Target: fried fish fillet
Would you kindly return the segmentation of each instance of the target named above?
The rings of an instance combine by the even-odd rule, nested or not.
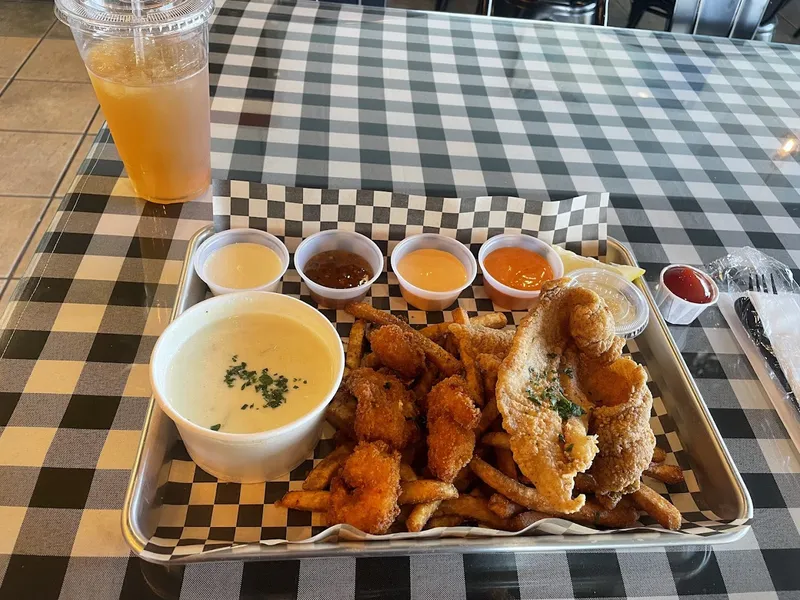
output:
[[[458,376],[452,376],[435,385],[427,397],[428,451],[428,467],[437,478],[448,483],[453,481],[461,469],[469,463],[475,447],[477,426],[480,420],[480,412],[474,404],[464,379]]]
[[[589,471],[597,481],[597,493],[616,497],[639,490],[641,474],[649,465],[655,446],[655,437],[649,423],[653,400],[647,385],[647,376],[645,370],[631,359],[619,357],[610,362],[584,359],[578,371],[579,381],[596,404],[591,413],[589,431],[597,435],[599,451]]]
[[[632,360],[621,356],[624,341],[614,335],[614,320],[604,302],[590,290],[577,287],[567,288],[565,279],[545,284],[539,301],[520,326],[511,352],[501,367],[497,387],[498,405],[511,440],[511,446],[521,470],[552,503],[560,503],[564,512],[577,511],[584,502],[583,496],[571,498],[575,475],[588,470],[596,481],[595,493],[612,507],[622,495],[638,490],[642,471],[647,468],[655,446],[655,438],[649,424],[652,397],[646,385],[646,371]]]
[[[416,337],[410,332],[396,325],[390,324],[379,327],[370,336],[370,343],[373,351],[382,364],[397,372],[405,378],[413,378],[420,374],[425,368],[426,364],[425,354]]]
[[[360,368],[353,371],[348,378],[346,384],[348,389],[357,398],[357,404],[354,428],[356,437],[359,441],[371,441],[382,440],[393,448],[401,450],[418,437],[418,428],[415,421],[416,411],[412,396],[401,381],[392,375],[367,368]]]
[[[328,520],[329,524],[347,523],[367,533],[376,534],[386,533],[399,513],[398,498],[401,490],[400,481],[400,454],[381,441],[359,443],[342,468],[341,474],[332,480]]]
[[[569,280],[563,279],[544,284],[538,302],[522,321],[516,332],[510,352],[500,367],[496,392],[497,404],[503,419],[503,427],[509,434],[514,458],[522,472],[557,511],[568,513],[580,510],[586,499],[584,495],[572,496],[575,476],[589,468],[598,450],[596,436],[588,434],[585,400],[578,397],[569,398],[565,395],[559,371],[562,356],[571,340],[581,350],[592,356],[600,355],[612,346],[614,338],[614,322],[606,306],[594,292],[578,287],[565,287]]]

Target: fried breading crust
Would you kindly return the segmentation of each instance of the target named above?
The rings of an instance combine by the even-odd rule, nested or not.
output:
[[[340,475],[334,478],[331,484],[330,504],[327,517],[329,524],[347,523],[367,533],[376,534],[386,533],[399,513],[398,499],[400,492],[400,454],[381,441],[360,443],[345,463]]]
[[[590,470],[597,482],[597,494],[619,493],[626,494],[639,490],[641,474],[649,465],[655,446],[655,437],[649,423],[653,399],[646,384],[647,378],[645,370],[629,358],[618,358],[606,366],[596,361],[584,360],[578,374],[594,402],[600,404],[591,412],[590,432],[597,434],[599,451]]]
[[[407,378],[414,378],[425,369],[426,361],[424,351],[413,334],[396,325],[389,324],[380,327],[371,334],[369,339],[373,351],[383,365],[392,369]]]
[[[480,411],[475,407],[464,379],[458,376],[452,376],[440,382],[432,389],[427,398],[428,450],[428,467],[437,478],[446,482],[452,482],[462,468],[470,462],[475,447],[477,427],[480,420]]]
[[[348,388],[358,401],[354,429],[358,441],[371,441],[382,440],[395,449],[401,450],[419,435],[415,421],[416,413],[412,395],[401,381],[392,375],[367,368],[360,368],[353,371],[346,382]]]
[[[574,416],[564,419],[552,408],[548,399],[532,401],[530,393],[533,378],[540,377],[546,385],[552,385],[551,378],[558,371],[561,357],[572,337],[571,331],[579,325],[584,326],[575,342],[594,353],[607,350],[614,338],[612,318],[610,334],[606,328],[583,322],[587,315],[602,314],[603,301],[589,289],[565,287],[569,281],[563,279],[544,284],[538,302],[522,321],[516,332],[511,350],[500,367],[496,392],[498,407],[502,415],[504,429],[509,433],[514,458],[522,472],[557,511],[572,514],[585,504],[585,495],[572,496],[575,475],[589,468],[598,450],[594,436],[588,434],[586,419]]]

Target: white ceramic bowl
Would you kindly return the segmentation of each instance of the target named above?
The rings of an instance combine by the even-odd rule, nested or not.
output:
[[[687,325],[694,321],[705,309],[717,303],[719,292],[717,285],[706,273],[690,265],[678,264],[672,264],[661,270],[655,300],[658,308],[664,318],[668,323],[680,325]],[[664,276],[667,271],[676,267],[685,267],[697,273],[710,284],[712,292],[712,299],[707,303],[696,303],[685,300],[672,292],[664,283]]]
[[[336,230],[325,230],[312,235],[301,242],[294,254],[294,262],[295,268],[302,279],[308,287],[313,298],[322,306],[333,308],[342,308],[348,303],[362,300],[366,295],[370,287],[383,271],[384,267],[384,256],[378,246],[371,240],[365,236],[355,232]],[[342,250],[354,253],[364,258],[369,264],[373,271],[373,276],[369,281],[357,287],[342,289],[329,288],[318,284],[308,278],[304,271],[305,266],[312,257],[320,253],[334,250]]]
[[[216,233],[203,242],[195,253],[193,261],[194,268],[199,277],[207,284],[213,295],[219,295],[240,292],[246,290],[223,287],[210,278],[205,268],[206,262],[213,252],[224,246],[236,243],[253,243],[265,246],[276,253],[281,262],[281,270],[278,276],[272,280],[256,288],[252,288],[251,291],[258,291],[273,292],[277,290],[279,284],[289,265],[289,253],[286,247],[276,236],[261,230],[242,228],[224,230]]]
[[[475,258],[465,245],[453,238],[438,234],[418,234],[406,238],[395,246],[391,254],[391,267],[397,277],[403,297],[407,303],[421,310],[430,311],[444,310],[455,302],[462,291],[472,284],[477,274],[477,264]],[[398,271],[398,263],[405,255],[416,250],[429,248],[442,250],[455,256],[465,267],[467,275],[466,283],[457,289],[440,292],[425,290],[409,283]]]
[[[316,309],[293,297],[272,293],[248,291],[218,296],[204,301],[188,309],[167,327],[155,345],[150,362],[150,379],[153,392],[160,407],[175,423],[188,452],[199,467],[221,480],[248,483],[268,481],[285,474],[305,460],[319,440],[325,409],[341,383],[344,365],[344,354],[341,340],[334,326]],[[230,433],[212,430],[198,425],[181,416],[173,407],[166,392],[166,379],[170,363],[181,345],[197,331],[212,322],[232,316],[249,313],[274,314],[295,318],[314,330],[329,348],[334,361],[334,377],[329,391],[312,410],[293,422],[276,429],[254,433]]]
[[[563,278],[564,268],[561,258],[549,244],[535,237],[524,234],[501,234],[492,237],[483,244],[478,255],[478,261],[484,278],[484,290],[496,306],[511,310],[528,310],[540,295],[540,290],[530,291],[514,289],[498,281],[488,273],[484,266],[486,256],[499,248],[512,247],[520,247],[533,251],[546,259],[553,271],[553,279]]]

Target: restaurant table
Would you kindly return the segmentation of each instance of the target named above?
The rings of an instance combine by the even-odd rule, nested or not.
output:
[[[561,198],[594,191],[610,191],[609,233],[631,246],[651,281],[670,262],[702,264],[745,245],[757,246],[798,271],[800,264],[800,169],[794,132],[800,131],[800,54],[793,47],[658,33],[307,3],[267,3],[227,0],[215,16],[210,41],[214,177],[305,187],[373,189],[446,196],[489,194]],[[597,597],[800,598],[800,463],[785,431],[717,309],[709,309],[692,325],[671,330],[753,498],[753,527],[740,541],[726,545],[616,551],[338,558],[299,561],[210,563],[164,569],[131,556],[120,532],[120,512],[150,393],[147,373],[150,351],[167,322],[188,238],[212,219],[209,201],[158,207],[135,199],[106,127],[102,129],[5,313],[0,374],[0,597],[4,599],[97,598],[534,598]]]

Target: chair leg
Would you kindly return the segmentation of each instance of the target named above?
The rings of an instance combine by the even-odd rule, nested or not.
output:
[[[436,0],[435,9],[435,10],[440,12],[445,11],[446,11],[448,4],[448,0]]]
[[[792,39],[800,37],[800,28],[798,28],[794,33],[792,37],[794,38]]]
[[[646,1],[639,0],[635,0],[631,5],[630,11],[626,27],[629,28],[635,28],[638,24],[647,9],[647,5]]]

